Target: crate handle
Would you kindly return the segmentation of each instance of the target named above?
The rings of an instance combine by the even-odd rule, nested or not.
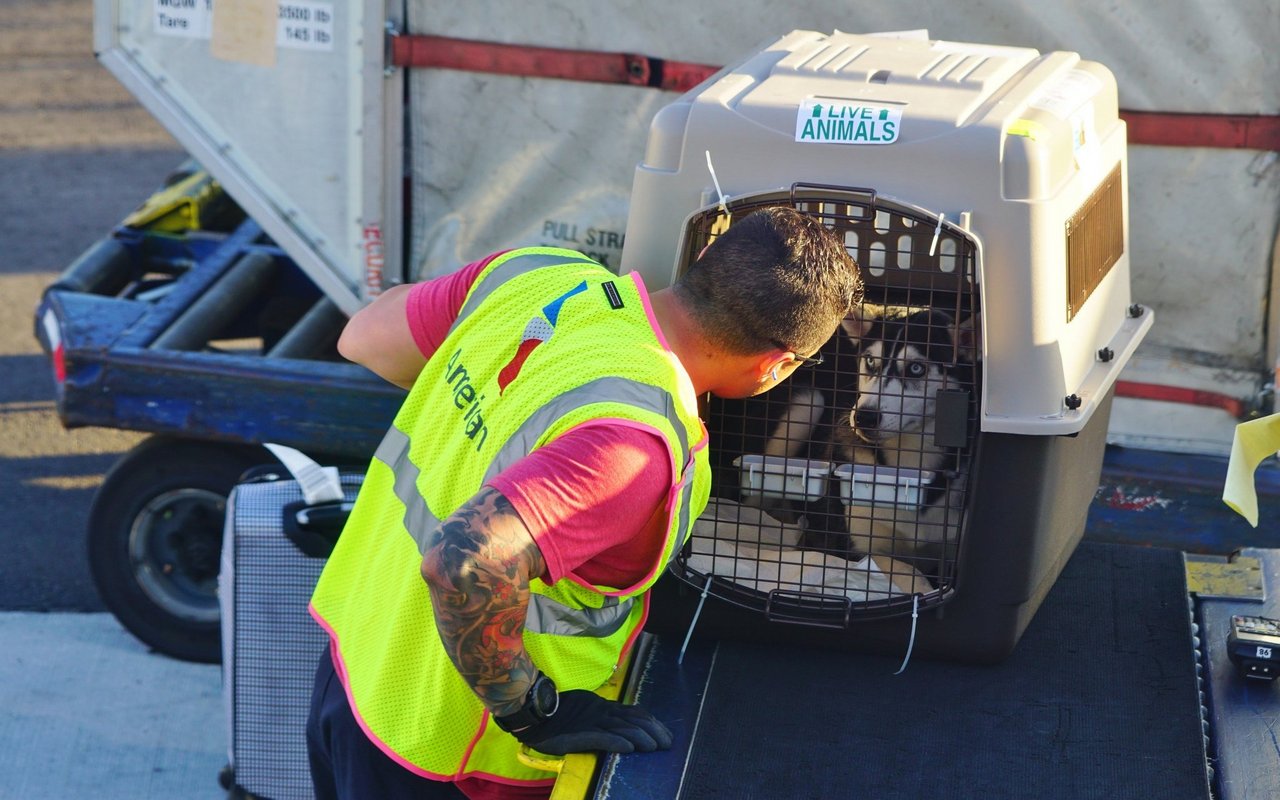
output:
[[[816,201],[838,203],[844,203],[852,207],[857,207],[865,212],[860,216],[849,216],[850,220],[866,221],[874,218],[877,206],[877,191],[872,188],[855,187],[803,182],[794,182],[790,188],[790,200],[793,207],[804,201]],[[801,192],[810,193],[817,196],[797,197]]]
[[[841,595],[832,595],[799,590],[773,589],[767,593],[764,613],[768,621],[825,628],[848,629],[851,620],[853,604],[849,597]],[[784,611],[774,607],[774,602],[783,599],[795,601],[810,601],[825,605],[832,604],[843,608],[842,618],[839,622],[808,619],[798,616],[796,611],[788,610],[791,616],[784,615]]]

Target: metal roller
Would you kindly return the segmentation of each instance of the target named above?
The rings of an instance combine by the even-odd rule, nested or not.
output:
[[[46,291],[59,290],[108,295],[115,295],[137,277],[137,271],[129,250],[123,243],[114,238],[104,238],[95,243],[66,268],[55,282],[48,287]]]
[[[292,358],[305,358],[317,355],[334,343],[347,319],[346,315],[327,297],[322,297],[308,311],[266,354],[269,357]]]
[[[170,325],[151,345],[152,349],[199,350],[250,302],[262,295],[277,269],[276,261],[269,254],[252,252],[244,255],[215,283]]]

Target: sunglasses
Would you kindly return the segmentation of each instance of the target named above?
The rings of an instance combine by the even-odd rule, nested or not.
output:
[[[793,352],[793,360],[798,362],[804,366],[815,366],[824,363],[824,359],[820,351],[813,356],[805,356],[795,353],[794,349],[776,340],[771,343],[783,351]]]

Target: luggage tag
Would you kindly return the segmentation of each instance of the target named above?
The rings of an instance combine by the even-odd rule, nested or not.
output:
[[[296,449],[269,443],[264,446],[277,457],[296,481],[303,494],[303,499],[284,505],[282,528],[286,536],[304,555],[314,558],[327,558],[332,551],[354,505],[353,501],[347,501],[342,487],[339,470],[335,467],[324,467]]]

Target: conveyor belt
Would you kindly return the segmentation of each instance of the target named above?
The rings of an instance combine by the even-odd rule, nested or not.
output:
[[[895,798],[951,797],[1013,798],[1164,797],[1186,800],[1210,797],[1196,668],[1180,551],[1085,541],[1078,549],[1010,658],[992,667],[913,660],[898,677],[899,659],[737,642],[701,641],[696,633],[682,666],[675,665],[680,642],[661,638],[651,654],[637,700],[675,728],[677,747],[670,753],[616,758],[606,769],[595,797],[708,799]]]
[[[1280,618],[1280,550],[1244,549],[1241,555],[1259,559],[1267,594],[1262,600],[1218,599],[1199,599],[1197,605],[1204,658],[1213,760],[1220,800],[1272,800],[1280,795],[1280,681],[1269,682],[1247,679],[1240,675],[1227,657],[1226,640],[1233,614]]]

